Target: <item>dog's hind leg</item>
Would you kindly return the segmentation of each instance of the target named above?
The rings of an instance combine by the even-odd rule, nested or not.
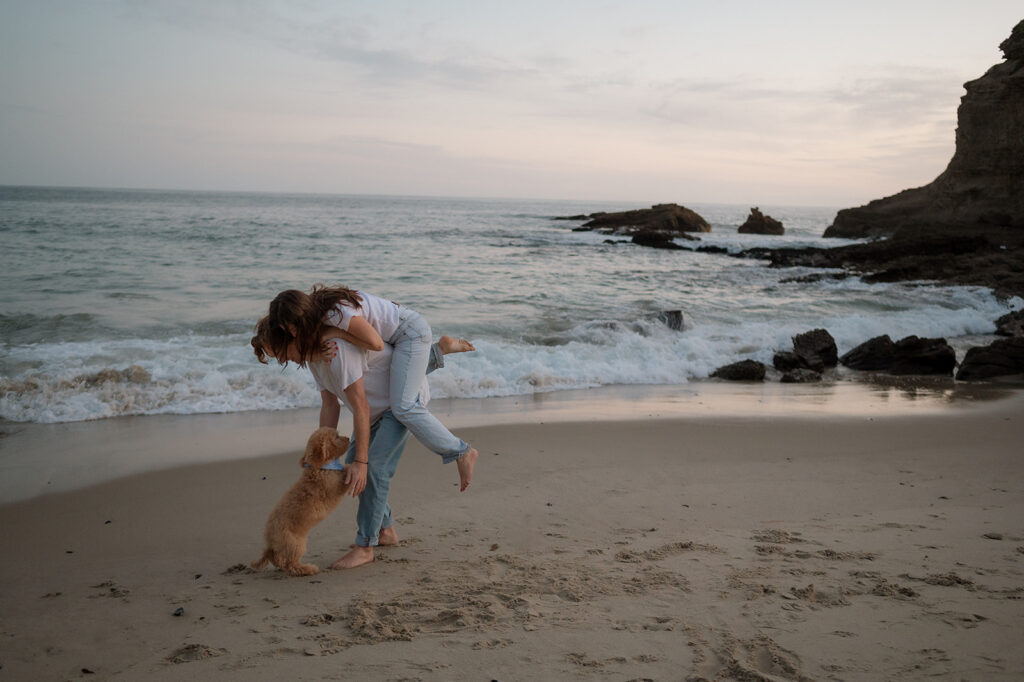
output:
[[[297,564],[292,564],[287,567],[287,572],[294,576],[304,576],[315,575],[319,573],[319,569],[316,565],[296,563]]]
[[[258,570],[263,568],[267,563],[273,559],[273,549],[268,548],[260,558],[252,562],[251,565],[252,568]]]

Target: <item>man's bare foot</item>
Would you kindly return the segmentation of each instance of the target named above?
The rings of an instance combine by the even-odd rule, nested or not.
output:
[[[444,355],[455,353],[472,351],[476,350],[472,343],[465,339],[455,338],[444,334],[438,341],[438,345]]]
[[[478,456],[478,452],[475,448],[471,448],[459,458],[456,462],[460,478],[460,492],[464,490],[469,486],[472,476],[474,466]]]
[[[393,526],[380,530],[378,541],[380,546],[395,546],[399,544],[399,540],[397,534]]]
[[[350,569],[372,562],[374,559],[373,547],[355,546],[347,553],[339,559],[330,565],[330,569]]]

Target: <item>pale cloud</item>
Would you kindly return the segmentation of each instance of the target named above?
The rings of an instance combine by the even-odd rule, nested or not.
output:
[[[2,183],[152,185],[205,188],[660,200],[669,191],[674,200],[782,202],[860,201],[925,181],[940,171],[951,154],[960,86],[999,59],[996,47],[1019,17],[1008,1],[982,0],[969,11],[973,33],[962,33],[964,10],[927,4],[894,6],[881,27],[878,3],[830,9],[802,2],[768,10],[762,3],[744,3],[741,13],[712,2],[552,3],[524,0],[518,3],[258,1],[113,0],[91,3],[49,0],[17,6],[0,32],[0,179]],[[961,35],[961,40],[936,40],[935,35]]]

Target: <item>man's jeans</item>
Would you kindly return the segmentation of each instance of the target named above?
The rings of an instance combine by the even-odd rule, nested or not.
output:
[[[409,430],[388,410],[371,426],[369,443],[366,487],[359,497],[356,544],[365,547],[378,546],[380,531],[390,527],[393,523],[388,497],[390,484],[409,437]],[[428,360],[425,370],[426,375],[444,366],[443,354],[435,343],[430,348]],[[355,444],[353,440],[345,456],[346,465],[351,464],[355,456]]]

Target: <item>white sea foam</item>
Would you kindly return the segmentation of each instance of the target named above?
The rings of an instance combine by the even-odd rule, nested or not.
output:
[[[992,320],[1012,308],[1024,308],[1024,300],[1000,301],[982,288],[951,287],[942,289],[942,302],[903,309],[865,311],[821,318],[814,326],[801,319],[730,320],[694,319],[685,331],[673,331],[648,316],[631,322],[604,320],[584,322],[556,335],[558,342],[542,345],[507,339],[477,339],[477,352],[452,356],[446,368],[431,375],[432,396],[469,398],[515,395],[617,384],[676,384],[706,377],[721,365],[750,357],[770,365],[774,351],[790,348],[792,336],[817,326],[828,329],[843,352],[872,337],[888,333],[894,340],[909,335],[953,338],[992,333]],[[294,366],[262,365],[256,362],[243,335],[213,336],[190,335],[162,340],[132,339],[102,342],[60,342],[25,345],[7,349],[6,365],[20,368],[0,380],[0,417],[13,421],[66,422],[135,414],[186,414],[316,406],[319,398],[309,373]],[[840,282],[834,288],[848,293],[865,285]],[[884,297],[898,299],[897,285]]]

